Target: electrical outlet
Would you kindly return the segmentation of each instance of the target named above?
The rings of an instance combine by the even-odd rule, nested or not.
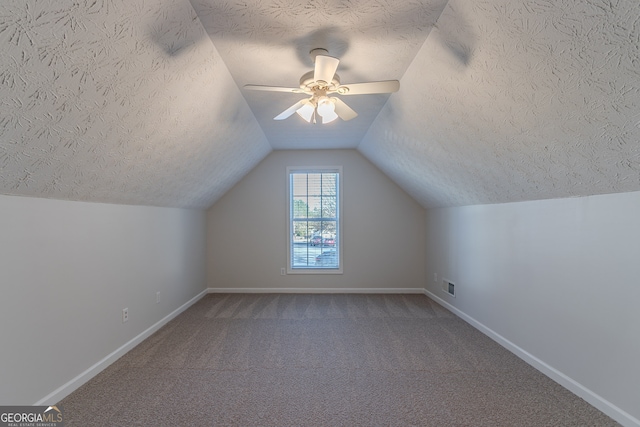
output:
[[[156,294],[156,304],[160,303],[160,292],[159,290]]]
[[[122,311],[122,322],[124,323],[128,321],[129,314],[128,313],[128,308],[124,308]]]
[[[438,277],[437,273],[434,273],[433,276],[433,281],[437,283],[438,281]]]
[[[282,276],[286,275],[286,273],[285,268],[281,268],[280,273]]]

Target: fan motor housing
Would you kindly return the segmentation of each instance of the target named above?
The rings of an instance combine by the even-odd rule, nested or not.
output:
[[[323,89],[327,91],[336,91],[340,84],[340,79],[338,74],[334,74],[332,81],[328,84],[325,85],[324,82],[320,83],[314,80],[314,71],[309,71],[303,75],[300,79],[300,88],[306,91],[313,92],[318,89]]]

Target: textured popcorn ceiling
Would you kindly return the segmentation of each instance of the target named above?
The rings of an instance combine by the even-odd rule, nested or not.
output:
[[[357,148],[426,207],[466,205],[640,190],[640,3],[635,1],[513,0],[320,0],[305,2],[290,0],[3,0],[0,6],[0,194],[118,203],[200,208],[210,206],[273,149],[324,148]],[[341,59],[338,73],[344,83],[399,78],[398,94],[342,97],[360,115],[352,121],[313,126],[294,116],[282,122],[271,119],[299,99],[300,95],[243,91],[244,83],[295,86],[303,73],[313,68],[307,51],[320,46]]]
[[[0,7],[0,191],[5,194],[116,203],[201,208],[207,208],[272,150],[269,143],[188,1],[158,0],[55,0],[2,0]]]
[[[471,54],[467,64],[462,64],[445,48],[448,35],[436,37],[437,30],[428,38],[401,81],[402,90],[392,96],[359,146],[360,151],[426,207],[435,207],[507,202],[640,190],[640,4],[636,1],[583,1],[563,0],[543,1],[450,0],[436,26],[446,30],[458,40],[465,40]]]

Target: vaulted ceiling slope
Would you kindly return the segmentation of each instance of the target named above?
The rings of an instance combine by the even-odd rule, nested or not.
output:
[[[55,0],[3,0],[0,4],[0,193],[29,196],[101,202],[195,208],[207,208],[271,151],[269,143],[220,56],[206,34],[188,0]]]
[[[633,191],[640,189],[640,2],[633,0],[600,1],[550,0],[513,1],[509,0],[450,0],[436,24],[437,28],[428,38],[402,79],[400,92],[392,95],[359,147],[360,151],[426,207],[436,207],[495,203]],[[454,43],[467,54],[467,61],[460,61],[446,45]]]
[[[3,0],[0,4],[0,193],[101,202],[197,208],[208,208],[273,149],[356,148],[426,207],[458,206],[640,190],[640,4],[634,0],[315,0],[303,3],[297,0]],[[342,83],[394,79],[402,81],[399,93],[343,97],[360,115],[351,121],[312,126],[295,115],[281,122],[271,119],[301,98],[298,94],[246,92],[245,83],[294,87],[302,74],[314,68],[308,51],[321,46],[340,59],[339,73]]]

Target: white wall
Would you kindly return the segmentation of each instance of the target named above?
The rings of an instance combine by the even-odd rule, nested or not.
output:
[[[429,291],[539,360],[557,374],[555,379],[574,381],[573,388],[601,409],[629,425],[637,425],[640,414],[640,192],[587,197],[431,210],[427,214],[427,274]],[[434,272],[456,283],[456,298],[448,297],[433,280]]]
[[[205,289],[205,233],[206,221],[204,211],[63,201],[5,196],[0,196],[0,343],[0,405],[36,403],[79,375],[200,293]],[[123,307],[129,308],[129,321],[124,325],[120,319]],[[160,303],[156,304],[156,291],[161,291]]]
[[[274,151],[208,211],[208,283],[211,288],[289,289],[342,290],[349,289],[424,288],[425,230],[424,209],[355,150],[295,150],[291,151]],[[287,166],[343,166],[343,227],[342,232],[344,273],[340,275],[280,275],[280,269],[287,266]]]

